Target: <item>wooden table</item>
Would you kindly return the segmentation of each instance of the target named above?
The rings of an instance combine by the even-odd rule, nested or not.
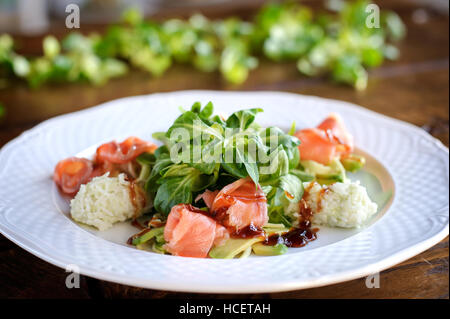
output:
[[[100,88],[84,85],[57,85],[45,87],[34,91],[19,83],[15,83],[8,88],[0,89],[0,101],[6,106],[7,114],[0,122],[0,146],[41,121],[53,116],[92,106],[102,102],[121,97],[148,93],[188,89],[239,90],[279,90],[319,96],[349,101],[386,115],[403,120],[424,128],[448,146],[449,142],[449,54],[449,15],[429,7],[419,8],[411,2],[403,0],[390,1],[379,1],[381,7],[394,9],[403,17],[408,26],[408,36],[401,46],[402,57],[399,61],[385,64],[372,72],[367,90],[359,92],[347,87],[333,85],[323,79],[310,79],[302,77],[298,74],[293,63],[276,64],[261,60],[261,66],[253,72],[247,82],[240,86],[232,86],[224,83],[217,74],[201,73],[188,66],[176,66],[159,79],[155,79],[135,70],[124,78],[114,80]],[[94,279],[82,276],[80,289],[66,289],[65,284],[66,273],[61,269],[51,265],[30,254],[1,236],[0,241],[0,297],[21,298],[107,298],[116,297],[137,298],[141,297],[162,298],[172,297],[189,298],[215,298],[219,297],[254,298],[449,298],[449,261],[448,238],[421,254],[382,272],[380,276],[380,288],[367,289],[364,278],[330,286],[282,293],[242,295],[201,295],[140,289]],[[39,52],[40,37],[34,38],[23,38],[23,51]],[[425,13],[429,20],[421,24],[414,22],[414,18]]]

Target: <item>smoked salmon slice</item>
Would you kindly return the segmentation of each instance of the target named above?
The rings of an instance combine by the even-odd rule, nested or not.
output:
[[[54,182],[61,188],[62,192],[68,195],[75,195],[78,191],[81,185],[86,183],[90,181],[93,176],[94,169],[93,164],[90,160],[83,158],[73,157],[68,158],[58,162],[55,168],[53,178]]]
[[[339,144],[344,146],[350,150],[353,150],[354,146],[354,140],[352,135],[348,131],[339,115],[332,112],[321,124],[319,124],[317,128],[324,131]]]
[[[196,197],[195,202],[197,202],[201,199],[203,199],[203,200],[209,209],[211,209],[213,202],[215,198],[219,192],[218,190],[214,191],[206,190],[205,192],[201,194]]]
[[[301,160],[312,160],[327,165],[331,162],[333,158],[346,156],[354,150],[354,144],[353,137],[349,134],[340,117],[336,114],[330,114],[324,121],[315,128],[304,129],[296,132],[295,135],[301,142],[299,146]]]
[[[96,154],[96,163],[109,162],[115,164],[124,164],[129,162],[133,160],[138,156],[145,152],[153,153],[157,147],[154,143],[144,141],[134,136],[128,138],[124,141],[120,143],[114,141],[100,145],[97,149]]]
[[[268,222],[267,200],[260,186],[256,187],[255,183],[249,178],[244,179],[240,179],[224,187],[215,197],[211,206],[210,210],[213,216],[222,224],[229,228],[234,228],[235,232],[251,225],[260,228]]]
[[[58,162],[55,168],[53,178],[54,182],[60,187],[63,193],[73,196],[77,193],[81,185],[89,182],[94,177],[102,175],[107,172],[114,173],[118,170],[127,172],[125,168],[118,165],[129,164],[138,156],[145,152],[153,153],[156,150],[157,146],[151,142],[147,142],[132,136],[120,143],[113,141],[102,145],[97,148],[94,162],[84,158],[71,157]]]
[[[208,253],[213,246],[222,244],[229,236],[227,229],[192,206],[187,204],[178,204],[172,208],[168,216],[167,222],[164,231],[164,238],[167,243],[164,248],[174,255],[178,256],[204,258],[207,257]]]

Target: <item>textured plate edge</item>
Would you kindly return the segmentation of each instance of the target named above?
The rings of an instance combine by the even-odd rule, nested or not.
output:
[[[230,286],[217,289],[213,289],[204,286],[194,287],[190,284],[183,284],[182,282],[175,284],[169,284],[165,281],[149,280],[142,281],[138,278],[121,275],[113,272],[99,271],[89,268],[84,268],[80,269],[80,274],[94,278],[120,284],[141,288],[161,290],[181,292],[200,293],[223,293],[227,294],[240,293],[272,293],[313,288],[331,285],[364,277],[380,272],[411,258],[430,248],[445,238],[449,233],[449,226],[448,224],[433,236],[426,240],[409,247],[369,265],[346,271],[336,273],[316,279],[297,282],[292,280],[288,280],[281,282],[277,282],[276,286],[269,283],[259,284],[253,284],[245,286]],[[63,269],[69,264],[52,257],[47,253],[16,240],[17,234],[11,234],[0,224],[0,232],[7,238],[28,252],[53,265]]]
[[[23,132],[0,148],[0,159],[5,148],[9,148],[11,144],[13,144],[17,142],[38,130],[43,129],[54,122],[60,121],[66,118],[83,115],[84,113],[88,113],[99,110],[108,106],[108,105],[135,99],[140,99],[144,97],[156,97],[167,95],[200,94],[230,95],[235,94],[253,94],[260,95],[271,94],[284,96],[297,97],[299,96],[313,100],[324,100],[333,103],[337,103],[356,110],[359,112],[369,113],[374,116],[381,117],[385,120],[400,125],[404,128],[412,129],[425,138],[432,142],[441,149],[449,154],[449,149],[439,140],[431,135],[421,128],[413,124],[387,116],[351,102],[316,96],[279,91],[228,91],[206,90],[180,90],[182,91],[160,92],[148,94],[130,96],[112,100],[81,110],[55,116],[48,119]]]

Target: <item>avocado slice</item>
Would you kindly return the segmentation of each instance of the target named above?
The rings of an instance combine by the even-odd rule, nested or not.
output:
[[[253,251],[256,255],[265,256],[270,256],[281,255],[287,252],[288,251],[288,247],[284,244],[279,243],[273,246],[265,245],[261,243],[257,243],[252,246]]]
[[[364,157],[359,155],[352,154],[340,160],[345,169],[346,170],[352,172],[356,172],[362,168],[365,164],[366,161]]]
[[[307,160],[301,161],[301,164],[304,168],[306,173],[313,175],[319,184],[331,184],[337,182],[345,182],[346,178],[345,169],[343,165],[337,157],[331,161],[329,165],[324,165],[320,163],[311,160]]]
[[[150,251],[154,250],[152,248],[152,244],[150,242],[146,242],[142,244],[137,244],[136,247],[137,249],[142,250]]]
[[[250,257],[250,255],[252,251],[252,247],[250,246],[244,250],[240,255],[239,257],[240,259],[245,258],[247,258],[249,255]]]
[[[152,248],[152,252],[153,251],[160,254],[165,254],[166,252],[164,248],[164,243],[162,243],[154,242],[151,248]]]
[[[267,235],[271,235],[276,233],[280,234],[289,231],[289,227],[288,229],[284,224],[280,223],[281,224],[269,223],[268,223],[263,226],[263,228],[264,230]]]
[[[244,239],[229,238],[223,245],[215,247],[210,250],[209,255],[211,258],[222,259],[230,259],[244,252],[255,243],[263,241],[265,237],[254,237],[256,238]]]
[[[133,239],[132,244],[138,246],[136,245],[141,245],[146,242],[150,240],[155,237],[161,236],[164,232],[164,227],[160,227],[158,228],[154,228],[142,235]]]

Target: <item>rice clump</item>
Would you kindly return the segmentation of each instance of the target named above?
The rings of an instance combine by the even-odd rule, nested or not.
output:
[[[312,224],[325,225],[331,227],[354,228],[359,228],[365,225],[376,212],[378,208],[376,203],[372,202],[367,193],[366,189],[357,182],[340,183],[340,182],[327,186],[322,186],[315,182],[310,187],[309,183],[304,183],[304,187],[309,191],[305,194],[304,199],[313,213],[311,220]],[[299,217],[298,208],[296,212],[292,212],[292,207],[289,207],[289,213],[297,222],[293,225],[298,224]]]
[[[70,201],[71,211],[71,215],[74,220],[97,228],[102,231],[107,229],[117,222],[121,222],[133,217],[135,213],[135,208],[130,197],[130,182],[127,181],[124,174],[120,174],[116,177],[108,177],[109,173],[106,173],[105,175],[93,178],[88,184],[81,185],[80,189],[74,198]]]

